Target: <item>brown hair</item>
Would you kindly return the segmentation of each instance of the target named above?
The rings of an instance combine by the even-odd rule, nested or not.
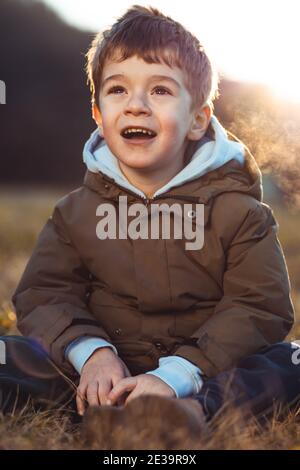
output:
[[[120,62],[135,55],[148,63],[164,63],[171,67],[176,66],[183,70],[186,80],[186,86],[192,97],[192,105],[194,109],[207,103],[213,108],[213,99],[218,98],[218,76],[198,39],[188,31],[179,23],[152,7],[147,8],[139,5],[134,5],[108,29],[96,35],[86,55],[87,59],[86,71],[92,95],[92,102],[100,106],[98,102],[104,64],[106,60],[112,59],[116,60],[116,53]]]

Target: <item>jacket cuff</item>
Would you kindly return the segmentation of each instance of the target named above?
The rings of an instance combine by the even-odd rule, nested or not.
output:
[[[146,372],[146,374],[154,375],[162,380],[173,389],[177,398],[185,397],[199,393],[203,384],[203,381],[201,375],[201,370],[196,366],[184,358],[177,356],[169,356],[159,358],[159,367],[153,371]]]
[[[118,355],[117,349],[112,344],[105,340],[100,338],[94,337],[84,336],[78,338],[70,343],[65,350],[65,356],[73,366],[80,375],[84,365],[89,358],[95,351],[97,349],[104,347],[109,347]]]

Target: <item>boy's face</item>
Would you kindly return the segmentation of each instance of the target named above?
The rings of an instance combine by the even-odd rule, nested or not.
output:
[[[176,170],[174,174],[182,168],[185,150],[189,140],[198,140],[204,135],[210,119],[210,111],[208,107],[198,113],[191,111],[191,96],[185,85],[183,72],[178,68],[171,68],[164,64],[149,64],[137,57],[133,56],[121,62],[107,61],[103,69],[101,86],[99,98],[100,110],[94,105],[93,115],[108,146],[114,155],[118,158],[121,168],[129,168],[149,176],[151,172]],[[151,131],[152,135],[136,133],[123,133],[127,129],[140,129]]]

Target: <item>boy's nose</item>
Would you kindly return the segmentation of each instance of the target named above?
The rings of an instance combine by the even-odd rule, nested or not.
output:
[[[145,98],[144,97],[135,95],[130,97],[126,104],[125,111],[124,109],[125,114],[132,114],[137,115],[141,113],[146,114],[150,114],[151,110]]]

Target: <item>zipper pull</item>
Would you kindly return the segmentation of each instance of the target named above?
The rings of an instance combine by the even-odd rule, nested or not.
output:
[[[148,208],[150,201],[147,197],[144,202],[145,206]]]

